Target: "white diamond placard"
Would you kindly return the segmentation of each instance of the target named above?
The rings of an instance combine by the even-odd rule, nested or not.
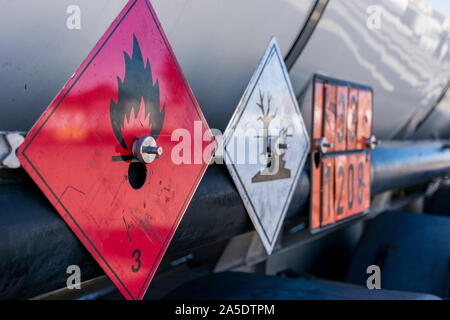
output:
[[[223,149],[224,160],[235,183],[251,219],[268,253],[272,252],[297,183],[309,151],[310,141],[281,53],[275,38],[272,39],[257,69],[251,79],[224,134]]]

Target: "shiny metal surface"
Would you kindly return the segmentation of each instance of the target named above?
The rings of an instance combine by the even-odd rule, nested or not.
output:
[[[152,2],[174,51],[210,126],[221,130],[225,129],[246,86],[259,62],[262,52],[272,37],[276,37],[283,56],[287,54],[297,37],[306,19],[314,0],[280,0],[276,1],[268,0],[248,0],[244,1],[234,0],[157,0]]]
[[[38,1],[18,0],[13,1],[5,0],[0,0],[0,40],[2,44],[0,52],[0,98],[2,102],[0,108],[0,130],[15,130],[28,131],[89,53],[125,5],[128,0],[97,0],[93,1],[85,0],[42,0]],[[81,30],[71,30],[66,27],[66,21],[69,16],[66,11],[70,5],[78,5],[81,10]]]
[[[313,6],[310,11],[309,15],[305,23],[296,40],[293,44],[285,59],[286,66],[289,71],[292,68],[301,53],[302,53],[321,18],[325,10],[329,0],[316,0]]]
[[[374,133],[377,137],[385,139],[394,137],[419,109],[425,113],[432,106],[445,87],[450,77],[449,27],[447,18],[427,8],[426,1],[386,0],[331,0],[306,47],[290,72],[292,82],[297,94],[301,95],[302,91],[307,85],[313,74],[317,72],[369,85],[374,88]],[[371,5],[380,12],[380,27],[373,29],[368,28],[370,14],[366,12]]]
[[[3,168],[16,169],[22,167],[17,157],[16,152],[19,147],[24,141],[24,133],[16,132],[0,132],[0,170],[3,166]]]
[[[378,147],[372,153],[372,184],[372,194],[378,194],[382,192],[407,186],[426,182],[439,177],[444,177],[450,175],[450,150],[444,148],[446,141],[382,141]]]
[[[450,90],[448,90],[441,100],[425,120],[417,129],[412,135],[413,138],[423,139],[440,138],[450,138]]]
[[[154,161],[156,157],[162,155],[163,147],[157,146],[156,142],[154,138],[150,136],[147,136],[142,138],[137,139],[133,144],[132,150],[134,157],[141,162],[148,164]]]

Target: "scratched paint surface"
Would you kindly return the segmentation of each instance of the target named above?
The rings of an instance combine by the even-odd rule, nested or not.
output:
[[[30,131],[18,154],[21,163],[74,232],[127,299],[138,299],[142,298],[207,166],[198,155],[205,153],[207,164],[214,149],[209,129],[196,101],[182,73],[154,12],[147,0],[130,1],[76,72]],[[157,144],[163,148],[163,154],[151,164],[140,165],[130,159],[132,142],[138,137],[157,134]],[[176,129],[186,129],[190,134],[192,148],[187,156],[196,164],[175,164],[171,158],[172,150],[179,141],[171,141],[171,132]],[[138,176],[143,184],[137,187],[132,185],[131,176]],[[143,91],[133,90],[142,86]],[[198,138],[194,144],[194,134]]]

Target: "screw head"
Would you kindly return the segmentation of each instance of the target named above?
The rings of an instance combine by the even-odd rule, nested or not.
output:
[[[331,148],[332,146],[332,144],[328,142],[327,138],[326,137],[322,137],[316,141],[316,147],[320,154],[326,154],[328,150],[328,148]]]
[[[156,142],[154,138],[150,136],[145,136],[147,137],[142,137],[134,141],[132,149],[133,154],[135,158],[139,161],[143,163],[148,164],[154,161],[156,157],[161,156],[163,151],[162,147],[156,145]]]
[[[374,150],[378,144],[378,142],[375,136],[371,136],[370,138],[366,139],[366,145],[370,150]]]

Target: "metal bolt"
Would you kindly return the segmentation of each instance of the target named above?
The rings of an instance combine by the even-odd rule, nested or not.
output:
[[[162,147],[156,145],[156,142],[154,138],[150,136],[146,136],[138,139],[134,141],[132,149],[133,154],[136,159],[143,163],[147,164],[152,162],[157,158],[155,157],[161,156],[163,151]]]
[[[144,146],[142,148],[142,152],[150,154],[155,154],[159,156],[162,154],[162,147]]]
[[[375,136],[371,136],[370,138],[366,139],[366,145],[369,149],[374,150],[376,146],[377,146],[379,142],[377,140]]]
[[[0,132],[0,168],[3,167],[14,169],[19,168],[21,165],[17,157],[16,152],[19,147],[24,141],[24,137],[25,133],[17,132]]]
[[[326,138],[327,137],[322,137],[316,141],[316,147],[321,154],[326,154],[328,150],[328,148],[332,148],[333,146],[333,144],[329,143]]]

